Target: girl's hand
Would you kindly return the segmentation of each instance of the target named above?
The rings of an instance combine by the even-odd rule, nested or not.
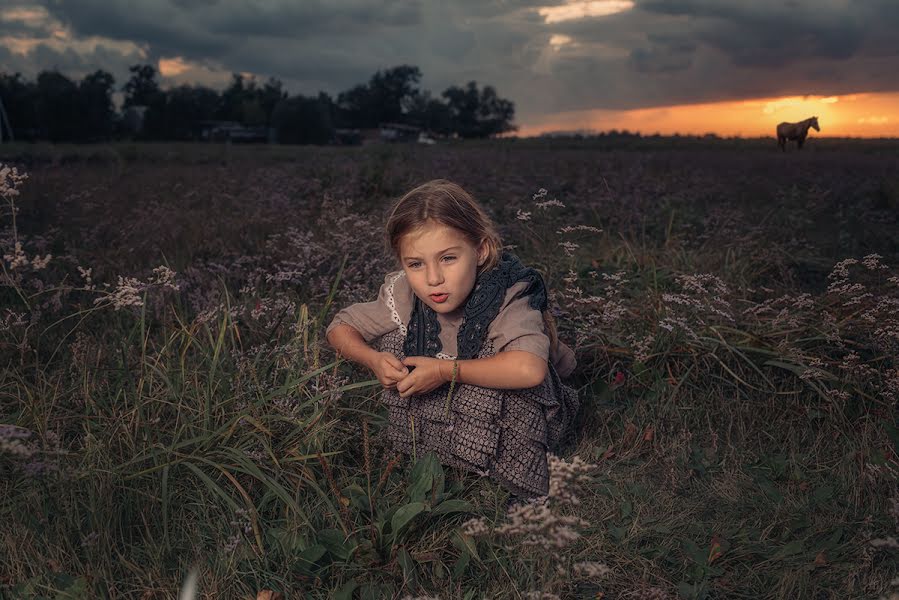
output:
[[[449,361],[419,356],[406,357],[403,363],[409,367],[414,367],[413,371],[397,384],[397,390],[401,397],[405,397],[427,393],[448,382],[445,365],[449,364]],[[449,373],[452,369],[450,364]]]
[[[397,357],[388,352],[378,352],[370,362],[369,366],[378,380],[385,389],[391,389],[396,387],[398,383],[409,375],[409,371]]]

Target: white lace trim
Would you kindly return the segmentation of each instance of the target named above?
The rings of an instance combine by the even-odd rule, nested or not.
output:
[[[394,285],[399,278],[405,276],[405,272],[400,270],[388,283],[386,291],[386,303],[391,313],[391,320],[398,326],[400,333],[405,337],[407,333],[407,328],[400,317],[396,309],[396,305],[394,297]]]
[[[407,333],[407,327],[403,322],[396,309],[396,304],[394,296],[394,289],[396,281],[400,278],[405,276],[405,272],[401,271],[388,281],[386,292],[386,302],[391,314],[391,320],[398,326],[400,333],[405,337]],[[453,356],[440,352],[435,355],[436,358],[444,360],[454,360],[458,356]]]

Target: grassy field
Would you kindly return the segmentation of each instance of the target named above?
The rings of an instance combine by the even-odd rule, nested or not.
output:
[[[0,163],[28,174],[24,181],[2,172],[0,318],[0,596],[34,598],[171,598],[190,580],[201,597],[365,598],[834,599],[899,597],[899,430],[899,140],[811,140],[802,152],[779,153],[773,140],[634,138],[594,140],[510,140],[465,144],[341,148],[196,145],[0,146]],[[506,493],[488,479],[440,467],[431,456],[397,457],[384,439],[385,413],[370,374],[334,359],[321,334],[337,307],[374,297],[385,273],[395,268],[380,234],[388,202],[416,184],[436,176],[455,180],[483,202],[499,225],[506,244],[546,276],[562,339],[576,349],[579,365],[570,382],[581,393],[580,425],[553,468],[556,486],[543,511],[505,513]]]

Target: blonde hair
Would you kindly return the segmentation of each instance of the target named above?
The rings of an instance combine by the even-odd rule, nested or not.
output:
[[[487,259],[479,268],[478,275],[497,267],[502,253],[502,243],[501,238],[492,220],[474,198],[459,185],[444,179],[435,179],[420,185],[406,193],[393,204],[388,217],[386,227],[387,244],[396,257],[400,257],[400,244],[403,236],[431,221],[453,228],[463,234],[474,247],[480,247],[482,243],[487,245]],[[551,312],[543,310],[543,319],[553,350],[557,347],[557,330]]]

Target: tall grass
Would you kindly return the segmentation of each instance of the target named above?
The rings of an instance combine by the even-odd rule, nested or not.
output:
[[[226,167],[204,159],[188,167],[167,160],[33,165],[28,181],[3,170],[4,225],[0,325],[0,468],[0,589],[12,597],[173,597],[193,571],[199,597],[254,597],[266,589],[293,597],[872,598],[896,593],[899,364],[899,257],[893,197],[896,158],[849,147],[785,162],[753,146],[733,151],[729,154],[696,148],[646,153],[508,145],[441,148],[415,158],[401,148],[298,154],[296,166],[234,154]],[[441,467],[433,457],[397,457],[383,438],[385,418],[371,375],[333,359],[321,336],[335,306],[370,298],[392,265],[377,231],[389,198],[431,175],[457,179],[485,202],[503,228],[505,242],[547,275],[563,339],[576,348],[579,366],[573,380],[582,394],[581,425],[554,465],[554,490],[545,503],[506,508],[506,493],[489,480]]]

